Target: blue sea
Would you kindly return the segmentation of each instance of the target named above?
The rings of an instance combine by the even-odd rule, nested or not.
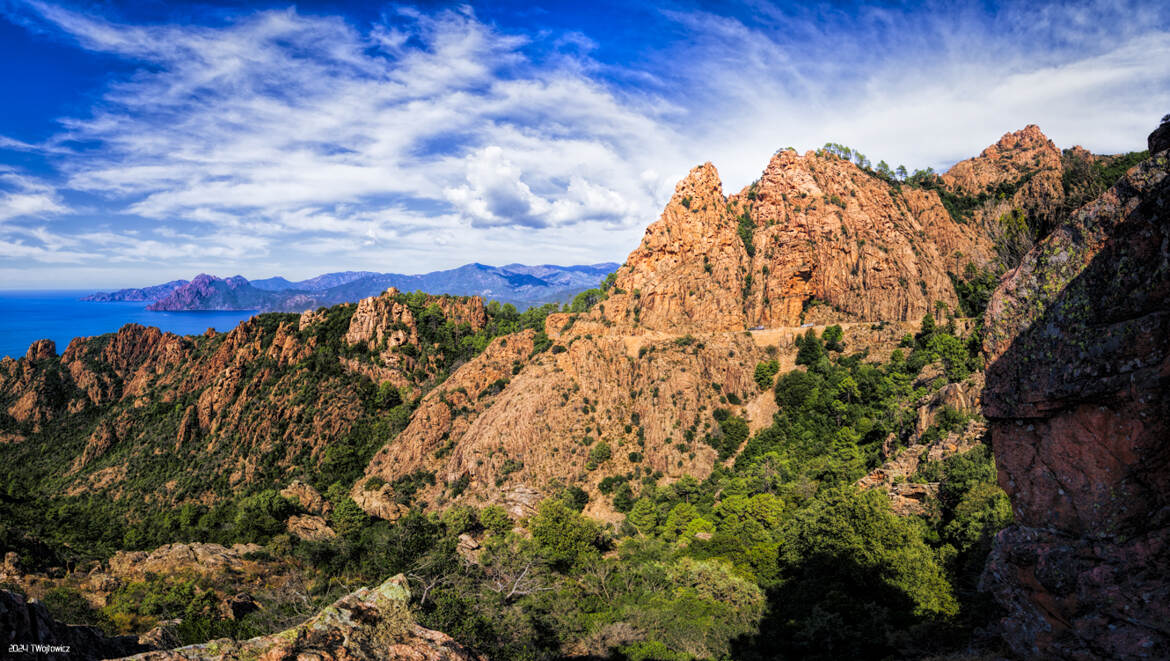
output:
[[[257,311],[217,311],[157,312],[144,310],[148,302],[83,302],[78,299],[94,292],[89,290],[52,290],[48,291],[0,291],[0,357],[7,355],[15,358],[23,356],[32,342],[45,337],[56,342],[58,353],[62,353],[73,338],[115,332],[125,324],[136,323],[183,335],[200,334],[210,327],[226,332]]]

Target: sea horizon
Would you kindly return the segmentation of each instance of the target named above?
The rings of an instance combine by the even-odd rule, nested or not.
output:
[[[58,353],[62,353],[73,339],[116,332],[126,324],[136,323],[181,335],[201,334],[211,327],[221,331],[229,330],[260,311],[256,310],[222,311],[146,311],[149,301],[125,302],[92,302],[79,300],[84,296],[104,290],[96,289],[0,289],[0,334],[0,357],[9,356],[15,359],[25,355],[29,346],[40,339],[49,339],[55,342]]]

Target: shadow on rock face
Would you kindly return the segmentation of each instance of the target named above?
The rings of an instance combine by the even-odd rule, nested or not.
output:
[[[1050,658],[1170,658],[1170,495],[1170,150],[1170,123],[1163,123],[1150,137],[1151,157],[1035,247],[998,288],[987,310],[985,348],[989,358],[984,403],[1001,484],[1012,500],[1016,523],[1000,534],[982,580],[1011,615],[1002,622],[1004,639],[1017,654]]]

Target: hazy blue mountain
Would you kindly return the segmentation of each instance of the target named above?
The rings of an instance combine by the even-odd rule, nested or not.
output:
[[[267,291],[282,291],[297,288],[296,284],[280,276],[250,281],[250,284],[255,288]]]
[[[292,288],[307,291],[322,291],[374,276],[383,275],[375,272],[365,271],[347,271],[343,272],[328,273],[294,283]]]
[[[321,306],[353,301],[379,294],[392,286],[404,292],[419,290],[434,294],[476,295],[525,308],[551,302],[566,302],[581,291],[594,287],[620,265],[613,263],[568,266],[511,264],[500,267],[474,263],[447,270],[413,275],[359,271],[330,273],[295,282],[280,276],[250,281],[239,275],[224,279],[202,273],[191,281],[177,281],[163,285],[94,295],[84,300],[151,300],[150,310],[184,311],[191,310],[233,310],[300,311]],[[155,293],[151,298],[142,297],[148,292]]]
[[[186,285],[189,281],[180,279],[157,285],[141,288],[124,289],[113,292],[101,292],[83,297],[81,301],[106,302],[137,301],[155,301],[165,297],[180,287]]]

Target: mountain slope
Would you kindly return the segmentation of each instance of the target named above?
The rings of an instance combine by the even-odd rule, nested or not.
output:
[[[0,500],[0,509],[64,499],[117,522],[91,543],[91,550],[122,543],[128,516],[135,524],[129,535],[160,535],[143,516],[161,507],[188,503],[210,508],[259,489],[283,487],[289,471],[300,471],[322,492],[337,480],[350,484],[373,451],[404,424],[416,398],[460,362],[476,354],[493,335],[520,329],[527,318],[505,311],[491,317],[480,299],[389,292],[380,297],[303,315],[271,314],[256,316],[229,332],[182,337],[130,324],[115,334],[74,340],[59,357],[51,341],[36,342],[24,358],[0,361],[0,417],[5,435],[0,452],[26,469],[6,478],[16,501]],[[54,531],[54,523],[29,516],[28,530]],[[80,532],[63,525],[53,535],[71,536]]]
[[[403,433],[377,453],[351,495],[368,513],[394,518],[406,500],[392,485],[406,475],[424,473],[436,479],[413,495],[429,504],[453,499],[511,503],[516,514],[525,511],[515,493],[549,493],[558,483],[582,486],[592,497],[586,511],[599,518],[616,518],[608,498],[598,497],[603,482],[624,476],[707,477],[719,462],[718,450],[702,440],[721,436],[717,408],[748,419],[752,430],[767,426],[775,409],[770,393],[761,395],[754,379],[755,366],[775,356],[790,370],[802,321],[845,322],[845,345],[884,358],[939,300],[952,309],[959,307],[952,279],[970,259],[983,266],[992,256],[991,239],[958,222],[947,212],[937,193],[889,183],[834,155],[778,153],[758,183],[726,199],[716,171],[709,163],[696,168],[679,184],[663,213],[617,274],[609,296],[584,315],[550,314],[544,330],[554,348],[524,363],[512,355],[517,342],[527,347],[528,338],[502,338],[427,396]],[[609,458],[596,462],[601,444]],[[764,331],[746,332],[753,325],[768,326]],[[828,303],[805,310],[814,300]]]

